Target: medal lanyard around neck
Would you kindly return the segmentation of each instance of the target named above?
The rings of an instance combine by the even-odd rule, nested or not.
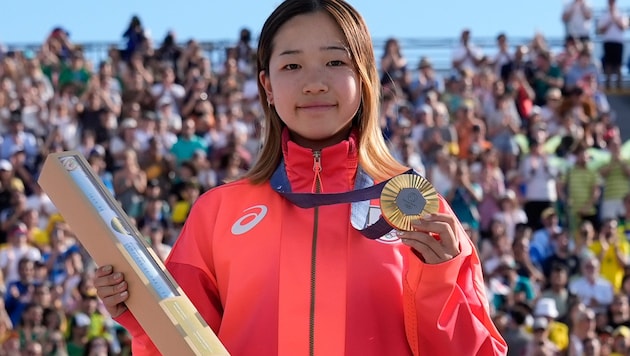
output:
[[[379,183],[375,185],[373,179],[364,171],[359,167],[355,184],[355,189],[347,192],[337,193],[296,193],[292,192],[284,161],[282,161],[271,177],[270,182],[272,189],[280,194],[295,205],[301,208],[312,208],[318,206],[346,203],[351,203],[351,220],[352,226],[364,236],[370,239],[378,239],[392,231],[393,229],[381,215],[376,223],[369,225],[368,219],[371,200],[379,198],[384,187],[389,180]],[[416,174],[412,169],[403,174]]]

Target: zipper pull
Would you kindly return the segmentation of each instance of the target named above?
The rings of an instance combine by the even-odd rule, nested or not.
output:
[[[321,151],[317,150],[316,149],[313,153],[314,162],[313,166],[313,170],[315,174],[314,177],[312,188],[312,192],[314,193],[318,193],[322,191],[323,189],[321,179],[321,173],[322,169],[321,162]]]

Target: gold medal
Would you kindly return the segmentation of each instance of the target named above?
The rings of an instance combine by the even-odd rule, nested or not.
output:
[[[439,209],[439,201],[437,192],[431,183],[422,176],[414,174],[402,174],[391,179],[384,187],[381,193],[380,202],[382,215],[385,219],[393,228],[404,231],[413,231],[411,222],[418,219],[423,215],[436,213]]]

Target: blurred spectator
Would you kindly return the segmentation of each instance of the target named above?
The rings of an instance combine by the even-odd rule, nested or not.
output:
[[[461,72],[466,71],[470,71],[475,72],[478,68],[484,58],[482,50],[471,42],[471,31],[468,29],[464,29],[461,33],[459,45],[454,50],[452,56],[452,65],[454,69]]]
[[[383,54],[380,60],[381,76],[381,84],[386,87],[392,86],[397,89],[408,94],[410,78],[407,60],[403,54],[398,40],[394,38],[390,38],[386,40],[384,47]]]
[[[614,291],[613,285],[607,280],[600,275],[600,264],[597,257],[588,257],[582,260],[581,276],[571,281],[569,286],[570,292],[578,297],[582,303],[591,308],[596,312],[605,311],[613,301]]]
[[[591,7],[586,0],[573,0],[565,5],[562,15],[562,20],[565,25],[566,37],[568,39],[578,40],[582,42],[588,42],[590,39],[591,27],[593,12]]]
[[[630,176],[630,162],[621,156],[621,143],[613,139],[608,145],[608,149],[611,154],[610,162],[609,162],[599,169],[599,174],[603,177],[602,200],[600,211],[600,219],[615,219],[621,216],[625,213],[625,207],[622,199],[630,192],[630,185],[627,183]]]
[[[123,34],[123,38],[127,40],[126,48],[123,55],[123,59],[128,59],[146,43],[147,39],[147,35],[139,17],[135,15],[131,18],[129,25]]]
[[[534,337],[534,345],[543,346],[547,349],[557,351],[565,351],[569,346],[569,329],[567,325],[557,320],[559,313],[554,300],[547,298],[541,298],[537,300],[534,308],[533,315],[538,321],[540,335]]]
[[[603,51],[602,64],[605,76],[605,85],[606,89],[611,89],[611,79],[613,75],[615,76],[617,89],[620,89],[622,80],[621,75],[621,66],[622,64],[624,32],[628,27],[628,17],[616,5],[616,0],[608,0],[608,9],[599,20],[597,26],[597,32],[601,37],[603,41]]]

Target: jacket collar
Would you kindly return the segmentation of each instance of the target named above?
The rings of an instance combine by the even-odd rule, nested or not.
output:
[[[337,144],[321,149],[321,168],[320,179],[322,192],[329,193],[344,192],[353,189],[358,163],[358,137],[354,130],[348,138]],[[315,173],[314,169],[315,159],[314,151],[308,148],[303,147],[290,140],[289,131],[285,128],[282,135],[282,150],[287,176],[291,184],[291,191],[296,192],[311,192],[315,178]]]

